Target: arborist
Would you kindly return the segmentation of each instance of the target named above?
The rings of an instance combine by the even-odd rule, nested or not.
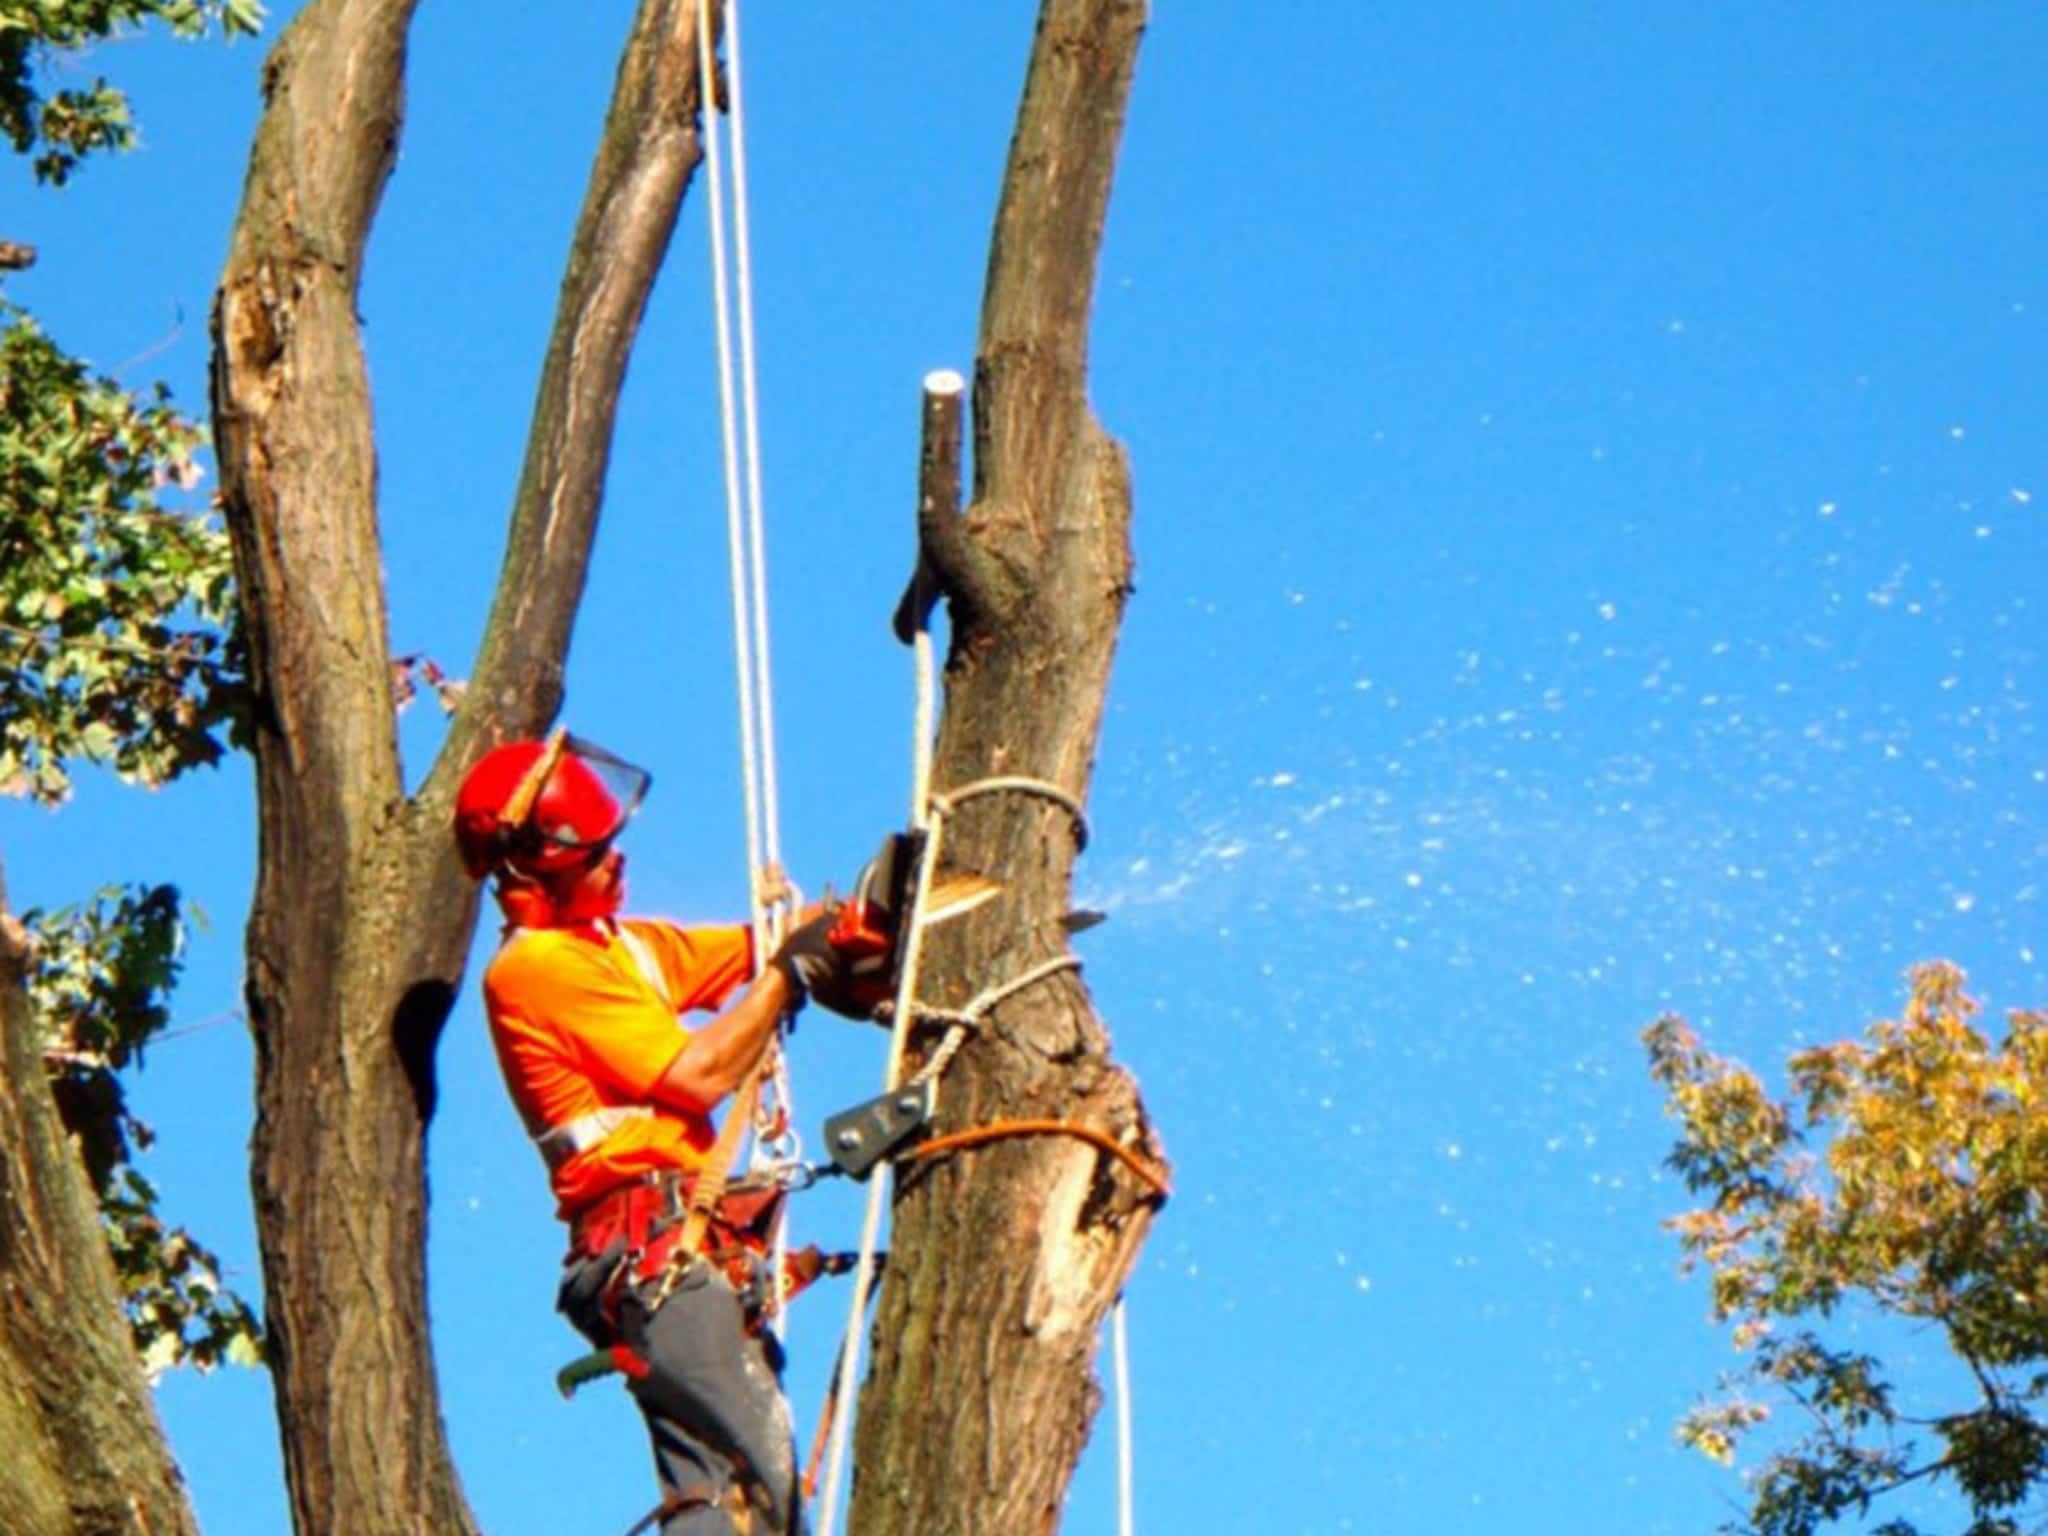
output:
[[[482,983],[490,1030],[512,1100],[542,1155],[569,1238],[557,1307],[625,1371],[652,1437],[663,1501],[654,1517],[665,1536],[800,1533],[803,1524],[790,1415],[780,1387],[781,1349],[766,1321],[790,1289],[790,1277],[770,1273],[770,1229],[782,1191],[735,1184],[713,1207],[693,1209],[693,1190],[726,1187],[713,1111],[738,1092],[749,1103],[754,1071],[813,988],[845,985],[845,962],[829,940],[831,914],[805,908],[757,976],[749,926],[682,927],[666,921],[621,917],[625,861],[615,842],[647,791],[648,773],[560,731],[547,739],[502,745],[479,760],[458,792],[454,835],[470,875],[490,878],[507,925]],[[695,1011],[714,1015],[692,1028],[679,1021]]]

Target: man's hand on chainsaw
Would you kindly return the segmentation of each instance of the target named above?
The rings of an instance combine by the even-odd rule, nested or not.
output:
[[[829,940],[834,918],[830,912],[819,909],[809,915],[788,933],[770,960],[770,965],[781,972],[793,992],[804,998],[822,986],[829,989],[844,976],[845,959]]]

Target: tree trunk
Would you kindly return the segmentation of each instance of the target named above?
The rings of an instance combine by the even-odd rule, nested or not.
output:
[[[25,990],[25,934],[6,913],[4,883],[0,883],[0,1448],[0,1530],[12,1536],[191,1536],[196,1531],[185,1490],[168,1452],[126,1320],[90,1184],[52,1101]]]
[[[397,148],[410,0],[314,0],[282,35],[265,68],[265,107],[214,317],[214,423],[249,656],[259,816],[258,882],[246,937],[248,1011],[256,1048],[258,1116],[251,1158],[279,1418],[294,1526],[303,1534],[475,1531],[448,1453],[430,1353],[426,1319],[424,1133],[433,1109],[433,1051],[461,981],[477,898],[452,855],[449,807],[463,771],[491,743],[540,731],[559,707],[561,669],[584,580],[625,364],[698,152],[695,0],[643,0],[626,48],[563,284],[496,600],[470,687],[433,772],[408,800],[398,759],[377,519],[374,435],[355,307],[364,244]]]
[[[941,793],[999,774],[1047,780],[1080,801],[1087,791],[1120,614],[1131,587],[1130,490],[1124,452],[1096,423],[1085,399],[1087,331],[1102,224],[1144,15],[1144,0],[1044,0],[993,237],[975,387],[975,499],[964,519],[944,505],[920,509],[920,553],[950,603],[951,639],[933,778]],[[995,1536],[1052,1531],[1099,1396],[1091,1371],[1101,1323],[1137,1256],[1156,1198],[1122,1163],[1075,1135],[1029,1135],[996,1141],[913,1165],[900,1179],[872,1373],[862,1395],[850,1529],[858,1536]],[[1003,1001],[944,1073],[939,1133],[1023,1118],[1089,1126],[1156,1158],[1136,1083],[1111,1061],[1107,1036],[1076,974],[1058,972]],[[1057,800],[1011,791],[965,801],[944,828],[947,867],[999,877],[1006,898],[931,935],[921,994],[948,1009],[1060,953],[1080,830]]]
[[[363,247],[398,145],[409,0],[332,0],[307,7],[284,33],[265,67],[265,108],[215,314],[214,420],[249,654],[259,819],[258,880],[245,940],[247,1008],[256,1050],[257,1115],[251,1160],[274,1382],[294,1526],[301,1532],[474,1531],[445,1443],[427,1336],[424,1273],[424,1129],[432,1095],[425,1066],[460,973],[459,938],[473,914],[473,897],[418,879],[420,830],[407,816],[392,721],[370,404],[355,310]]]

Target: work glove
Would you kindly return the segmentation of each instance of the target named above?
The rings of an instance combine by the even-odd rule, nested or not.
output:
[[[784,939],[771,958],[770,965],[782,973],[794,996],[792,1012],[813,992],[821,988],[831,991],[843,976],[845,961],[829,940],[835,917],[829,912],[815,917],[793,929]]]

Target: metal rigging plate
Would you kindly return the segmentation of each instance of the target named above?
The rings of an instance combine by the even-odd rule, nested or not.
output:
[[[852,1178],[864,1180],[877,1164],[893,1154],[927,1126],[936,1108],[936,1082],[912,1082],[849,1108],[829,1118],[824,1125],[825,1146],[835,1166]]]

